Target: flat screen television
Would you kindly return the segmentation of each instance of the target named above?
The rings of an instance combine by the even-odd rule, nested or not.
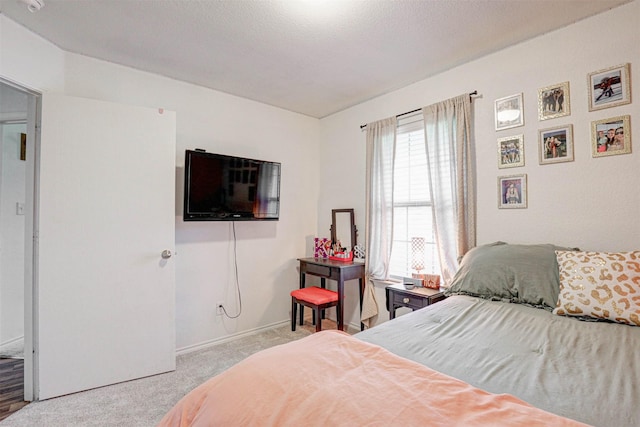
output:
[[[185,162],[184,204],[183,221],[233,221],[256,220],[279,220],[281,163],[280,163],[209,153],[202,150],[186,150]]]

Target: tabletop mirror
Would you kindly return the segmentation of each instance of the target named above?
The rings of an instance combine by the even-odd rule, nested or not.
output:
[[[357,229],[355,225],[355,220],[354,209],[333,209],[332,212],[331,238],[332,242],[340,241],[342,247],[352,250],[357,243]]]

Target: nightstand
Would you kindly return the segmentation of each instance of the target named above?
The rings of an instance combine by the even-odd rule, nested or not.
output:
[[[396,309],[400,307],[406,307],[415,310],[431,305],[446,298],[443,292],[437,289],[433,289],[417,286],[410,290],[405,288],[404,284],[400,283],[398,284],[388,285],[386,288],[386,298],[387,308],[390,314],[390,319],[394,319],[395,315]]]

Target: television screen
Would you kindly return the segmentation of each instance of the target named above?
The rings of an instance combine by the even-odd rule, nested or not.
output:
[[[192,221],[279,220],[280,178],[281,163],[277,163],[210,153],[198,150],[186,150],[185,159],[185,177],[183,221]]]

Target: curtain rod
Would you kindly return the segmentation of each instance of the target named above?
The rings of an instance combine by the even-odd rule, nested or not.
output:
[[[400,118],[402,116],[414,113],[422,110],[422,108],[419,108],[414,110],[403,113],[396,115],[396,118]],[[470,93],[469,92],[470,99],[477,95],[477,90]],[[361,125],[360,128],[363,129],[367,127],[367,124],[363,124],[365,125]]]

